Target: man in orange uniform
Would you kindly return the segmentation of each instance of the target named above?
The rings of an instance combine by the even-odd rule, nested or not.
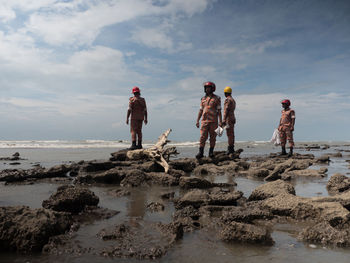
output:
[[[286,146],[287,139],[289,141],[290,151],[288,155],[288,156],[292,156],[293,154],[294,141],[293,140],[293,134],[295,122],[295,114],[294,110],[290,109],[291,102],[287,99],[286,99],[282,101],[281,102],[283,108],[282,113],[278,129],[279,130],[281,143],[282,151],[281,155],[287,155],[285,146]]]
[[[236,122],[236,120],[234,112],[236,107],[236,103],[234,99],[232,98],[231,93],[232,95],[232,90],[229,86],[224,89],[224,93],[226,98],[224,104],[223,122],[223,126],[227,125],[226,126],[226,131],[228,139],[228,145],[227,154],[235,153],[234,152],[234,144],[235,140],[234,131],[234,126]]]
[[[218,127],[218,117],[219,119],[219,123],[220,127],[222,124],[221,105],[221,101],[220,97],[214,94],[216,87],[213,82],[204,82],[204,91],[206,95],[201,99],[200,109],[198,115],[196,123],[197,128],[199,128],[199,122],[202,117],[200,132],[200,143],[199,152],[195,157],[199,159],[203,157],[204,149],[206,141],[208,137],[208,132],[210,136],[210,142],[209,157],[214,157],[214,149],[216,141],[216,135],[217,135],[215,131]]]
[[[135,97],[130,97],[129,102],[129,107],[127,113],[127,118],[126,123],[128,126],[129,122],[129,118],[131,114],[131,119],[130,128],[132,140],[132,146],[128,149],[132,150],[137,149],[142,149],[142,124],[143,120],[146,126],[147,122],[147,109],[145,99],[140,96],[140,89],[137,87],[135,87],[131,90]],[[138,139],[138,143],[136,146],[136,139]]]

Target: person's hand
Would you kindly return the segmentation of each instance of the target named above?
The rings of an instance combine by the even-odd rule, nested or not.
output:
[[[222,127],[223,123],[221,122],[219,122],[219,126]]]
[[[294,131],[294,127],[292,126],[290,130],[293,132]]]
[[[147,126],[148,121],[146,118],[144,121],[145,126],[146,124]]]
[[[127,119],[126,122],[127,126],[129,123],[129,119]]]
[[[199,122],[196,122],[196,127],[199,128]]]

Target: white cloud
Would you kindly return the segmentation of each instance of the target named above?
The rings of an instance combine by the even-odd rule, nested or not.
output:
[[[141,29],[132,33],[132,39],[136,42],[144,45],[151,48],[157,48],[164,49],[170,51],[174,50],[173,49],[174,43],[173,45],[173,40],[163,32],[158,29],[152,28],[150,28],[146,29]]]
[[[58,114],[64,116],[93,115],[104,114],[111,111],[120,111],[127,107],[128,97],[120,96],[111,96],[96,94],[90,94],[88,95],[75,95],[59,97],[51,100],[32,99],[17,97],[7,98],[3,98],[0,100],[2,104],[8,105],[13,118],[26,116],[29,119],[36,119],[40,116],[52,117],[56,118]],[[6,109],[2,108],[3,113],[6,113]]]
[[[168,1],[165,6],[153,5],[152,1],[136,0],[102,1],[97,2],[90,0],[88,1],[75,1],[71,3],[57,2],[43,11],[39,11],[32,14],[26,25],[27,30],[41,37],[49,44],[55,46],[59,46],[63,44],[76,45],[90,45],[98,35],[103,27],[131,20],[142,16],[163,15],[182,13],[191,16],[196,13],[203,12],[211,1],[207,0],[195,0],[191,1],[177,0]],[[154,36],[164,41],[160,48],[164,47],[169,48],[170,40],[159,33]],[[152,46],[159,47],[159,42],[146,42],[145,43]],[[189,48],[189,43],[181,43],[180,49]],[[14,6],[10,6],[9,11],[13,11]],[[35,6],[40,8],[40,5]]]
[[[0,18],[3,22],[7,22],[17,17],[15,10],[16,9],[18,9],[24,11],[31,11],[46,7],[53,5],[56,1],[57,0],[10,0],[12,1],[4,0],[0,0]]]

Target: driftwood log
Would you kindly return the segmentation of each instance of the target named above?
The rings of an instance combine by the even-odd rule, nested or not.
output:
[[[169,167],[168,163],[170,156],[170,155],[174,155],[178,154],[175,147],[171,147],[164,150],[164,146],[169,142],[167,138],[172,130],[170,129],[169,129],[163,133],[158,139],[157,143],[151,147],[146,149],[141,149],[129,151],[127,153],[127,158],[130,160],[151,159],[155,161],[163,167],[164,167],[165,173],[169,173]]]

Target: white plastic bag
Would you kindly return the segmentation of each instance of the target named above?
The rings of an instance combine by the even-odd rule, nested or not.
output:
[[[270,141],[272,143],[276,146],[280,145],[281,144],[280,137],[278,129],[275,129],[273,133],[272,137]]]
[[[222,127],[218,126],[218,127],[215,131],[219,137],[221,137],[223,133],[224,129]]]

